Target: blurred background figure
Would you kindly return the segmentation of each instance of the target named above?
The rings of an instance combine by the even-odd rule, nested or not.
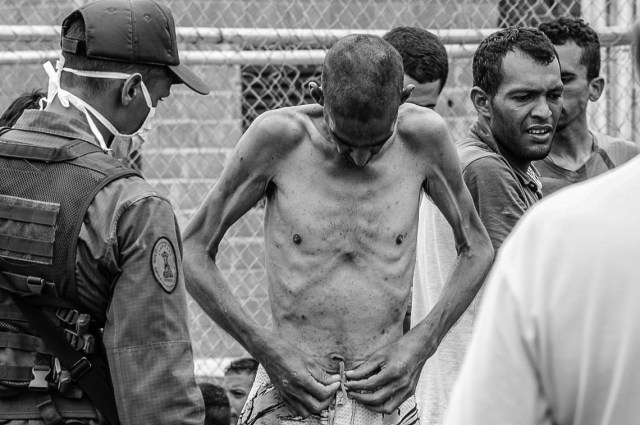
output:
[[[204,425],[228,425],[230,422],[230,404],[224,388],[214,384],[205,382],[198,383],[198,385],[202,393],[205,406],[205,420]]]
[[[403,61],[404,75],[403,86],[413,84],[415,88],[406,102],[431,109],[435,109],[438,99],[447,80],[448,74],[448,56],[444,44],[435,34],[421,28],[404,26],[394,28],[384,35],[383,39],[390,43],[400,54]]]
[[[232,362],[225,371],[223,386],[229,401],[230,409],[230,425],[236,425],[238,420],[239,415],[248,397],[250,391],[254,382],[259,363],[252,358],[242,358]]]
[[[5,111],[0,118],[0,126],[12,127],[25,110],[30,109],[40,109],[41,101],[42,99],[46,99],[47,93],[39,89],[33,89],[35,90],[25,92],[16,98]]]
[[[554,134],[551,150],[548,156],[534,163],[541,175],[543,196],[547,196],[567,186],[601,174],[626,162],[637,155],[639,151],[636,143],[597,131],[589,127],[587,109],[589,102],[596,102],[604,92],[605,80],[600,74],[601,59],[599,37],[595,31],[580,18],[561,17],[541,24],[537,27],[551,40],[557,52],[561,66],[561,75],[564,86],[563,97],[563,109]]]

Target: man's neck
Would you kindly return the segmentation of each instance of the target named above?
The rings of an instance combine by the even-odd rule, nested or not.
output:
[[[593,149],[593,137],[587,125],[585,116],[575,120],[565,127],[554,134],[551,151],[548,158],[558,166],[568,170],[577,170],[589,160]]]
[[[64,107],[60,102],[57,96],[56,96],[51,103],[46,106],[45,110],[57,113],[57,114],[82,121],[83,122],[87,122],[87,119],[84,113],[74,106],[69,104],[69,107]],[[97,119],[93,118],[94,123],[102,135],[104,140],[108,142],[112,136],[111,132]],[[95,143],[98,144],[98,140],[96,138]],[[90,115],[93,117],[93,114]]]

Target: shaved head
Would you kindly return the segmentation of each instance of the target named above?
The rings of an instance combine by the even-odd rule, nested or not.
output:
[[[357,34],[345,37],[337,42],[328,52],[325,58],[322,76],[322,88],[324,93],[325,105],[329,113],[365,122],[372,118],[378,118],[389,113],[390,108],[397,110],[401,103],[401,94],[403,86],[403,73],[402,58],[393,46],[378,36]]]

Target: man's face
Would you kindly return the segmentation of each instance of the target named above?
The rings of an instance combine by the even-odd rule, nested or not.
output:
[[[331,113],[325,107],[325,120],[331,140],[335,145],[338,152],[346,161],[358,167],[363,167],[373,159],[381,150],[394,133],[395,123],[397,116],[397,108],[393,111],[389,110],[380,117],[370,117],[364,120],[351,117],[346,117],[339,114]]]
[[[548,65],[542,65],[520,52],[510,52],[504,57],[502,66],[503,80],[495,96],[490,99],[490,120],[492,132],[498,144],[507,151],[508,155],[522,161],[530,161],[542,159],[549,153],[554,131],[562,109],[562,94],[563,88],[558,61],[554,61]]]
[[[411,95],[407,101],[407,103],[412,103],[426,108],[433,109],[436,107],[437,102],[441,89],[441,80],[433,81],[434,82],[419,83],[409,76],[405,74],[404,77],[403,88],[410,84],[414,85],[415,89],[411,93]]]
[[[563,129],[577,118],[585,114],[589,99],[590,94],[589,87],[589,81],[587,77],[587,67],[580,63],[580,57],[582,53],[582,48],[578,46],[572,41],[569,41],[563,45],[556,45],[555,48],[559,57],[561,69],[561,76],[564,87],[563,96],[564,102],[561,115],[558,124],[558,131]]]
[[[240,373],[229,372],[224,376],[223,385],[230,404],[230,410],[231,416],[230,425],[236,425],[240,414],[249,394],[255,378],[255,374],[242,372]]]
[[[127,109],[126,127],[121,131],[125,134],[129,134],[133,133],[139,129],[146,119],[149,112],[142,90],[131,105],[132,107]],[[149,93],[153,107],[157,107],[159,103],[169,96],[172,83],[173,83],[172,78],[168,76],[159,79],[152,83],[145,82],[145,85]]]

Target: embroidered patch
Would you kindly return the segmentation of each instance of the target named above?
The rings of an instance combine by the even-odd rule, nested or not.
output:
[[[178,278],[177,260],[174,249],[170,241],[164,237],[158,239],[153,248],[151,256],[151,267],[154,277],[166,292],[171,293],[175,289]]]

